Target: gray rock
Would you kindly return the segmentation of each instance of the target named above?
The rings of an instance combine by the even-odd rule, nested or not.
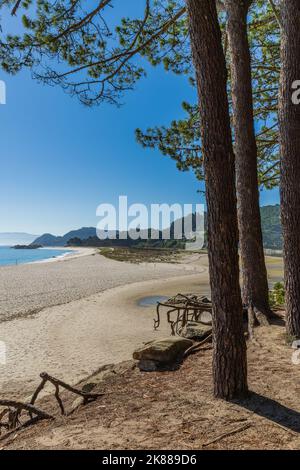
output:
[[[193,343],[191,340],[185,338],[175,337],[170,337],[159,340],[157,340],[147,343],[141,348],[133,352],[133,358],[140,361],[151,361],[155,363],[163,363],[163,364],[175,362],[181,358],[183,354]],[[154,367],[153,363],[150,365]]]
[[[204,339],[209,335],[211,334],[212,330],[211,326],[210,325],[206,325],[202,323],[196,322],[191,322],[191,321],[186,324],[181,333],[181,335],[185,338],[192,339],[200,341]]]

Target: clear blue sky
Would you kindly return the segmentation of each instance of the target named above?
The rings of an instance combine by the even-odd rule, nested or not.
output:
[[[0,106],[1,138],[0,205],[0,231],[24,231],[36,234],[47,232],[61,234],[71,229],[83,226],[94,226],[98,223],[95,212],[98,204],[106,202],[116,204],[119,195],[127,195],[130,203],[203,203],[203,196],[198,193],[199,183],[191,172],[183,174],[176,169],[175,162],[155,151],[142,149],[135,140],[134,131],[137,126],[143,129],[149,126],[167,124],[173,119],[184,115],[180,105],[183,100],[194,101],[194,92],[185,78],[177,77],[158,68],[149,68],[148,77],[137,84],[136,90],[127,94],[121,108],[106,105],[92,109],[85,107],[58,88],[46,86],[33,81],[28,70],[13,78],[0,72],[0,78],[5,80],[7,87],[7,104]],[[273,204],[278,202],[278,190],[261,193],[261,204]]]

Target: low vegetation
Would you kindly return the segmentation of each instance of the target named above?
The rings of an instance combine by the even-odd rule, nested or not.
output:
[[[269,297],[271,307],[280,307],[284,306],[285,300],[285,291],[283,283],[277,281],[274,285],[272,290],[270,290]]]
[[[116,247],[112,248],[110,247],[100,248],[99,253],[106,257],[117,261],[134,263],[138,264],[143,262],[154,263],[178,263],[186,252],[183,250],[162,249],[138,248]]]

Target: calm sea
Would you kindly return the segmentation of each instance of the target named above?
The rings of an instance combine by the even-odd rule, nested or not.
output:
[[[8,247],[0,246],[0,265],[16,265],[21,264],[53,258],[71,252],[68,250],[48,249],[36,249],[30,250],[24,249],[15,249]]]

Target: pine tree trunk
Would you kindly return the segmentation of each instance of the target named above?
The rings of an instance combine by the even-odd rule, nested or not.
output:
[[[292,103],[293,81],[300,80],[300,0],[282,0],[281,5],[282,38],[281,43],[281,56],[282,64],[279,106],[280,137],[281,149],[281,214],[283,233],[286,300],[286,324],[288,336],[300,338],[300,105]]]
[[[231,80],[233,107],[233,117],[235,137],[236,178],[237,188],[239,237],[242,268],[243,288],[242,295],[244,303],[253,309],[264,323],[268,323],[267,318],[271,316],[269,301],[267,273],[264,256],[259,201],[257,166],[257,149],[254,126],[251,67],[251,59],[248,39],[247,22],[247,16],[252,0],[225,0],[228,22],[227,28],[231,57]]]
[[[242,305],[239,281],[238,248],[237,216],[236,201],[234,158],[233,152],[227,92],[226,88],[227,82],[226,64],[222,47],[220,27],[218,21],[215,0],[187,0],[190,34],[198,90],[201,127],[201,134],[203,150],[208,214],[208,246],[210,279],[213,308],[213,368],[214,396],[227,399],[244,394],[247,390],[247,375],[246,348],[242,320]]]

